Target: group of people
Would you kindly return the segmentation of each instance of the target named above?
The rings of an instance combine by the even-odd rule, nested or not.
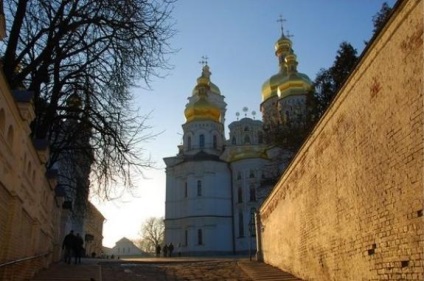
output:
[[[162,249],[160,245],[157,245],[156,248],[156,256],[159,257],[161,253],[161,251],[163,252],[163,256],[166,257],[172,257],[173,252],[174,250],[174,246],[172,243],[172,242],[167,245],[165,244]]]
[[[71,230],[69,234],[66,235],[63,241],[62,248],[63,251],[64,249],[64,261],[69,264],[72,262],[72,257],[74,257],[74,262],[75,264],[79,263],[80,265],[81,261],[81,258],[83,254],[84,250],[83,246],[84,242],[82,238],[78,232],[75,236],[73,230]]]

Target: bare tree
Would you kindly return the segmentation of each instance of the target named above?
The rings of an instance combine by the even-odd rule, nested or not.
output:
[[[148,87],[151,76],[160,76],[160,71],[170,69],[165,56],[173,52],[168,43],[174,32],[171,26],[171,14],[174,0],[34,0],[3,0],[8,30],[8,38],[0,48],[3,54],[3,69],[7,80],[12,90],[23,89],[33,92],[36,117],[32,127],[33,137],[39,139],[49,139],[51,147],[51,158],[47,166],[52,167],[64,151],[84,153],[92,160],[91,170],[102,187],[100,191],[102,197],[108,198],[117,179],[127,187],[131,187],[131,169],[151,166],[149,159],[145,157],[139,144],[153,136],[146,122],[148,115],[140,115],[138,109],[131,106],[132,96],[129,89],[141,81]],[[90,136],[89,142],[79,142],[82,133]]]
[[[155,252],[155,246],[148,240],[144,238],[140,239],[139,239],[134,242],[136,246],[142,250],[143,252],[152,254],[152,256]]]
[[[154,252],[156,247],[157,246],[163,243],[164,235],[164,218],[150,217],[142,223],[140,234],[141,238],[138,244],[143,246],[145,250],[150,252]]]

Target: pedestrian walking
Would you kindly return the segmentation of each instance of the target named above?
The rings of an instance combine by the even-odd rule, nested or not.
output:
[[[174,249],[174,247],[171,241],[168,246],[169,257],[171,257]]]
[[[66,235],[63,241],[62,248],[63,251],[64,249],[64,259],[65,263],[71,264],[71,261],[73,253],[73,249],[75,238],[73,230],[71,230],[69,234]]]
[[[156,256],[159,257],[160,255],[161,250],[161,246],[158,244],[156,247]]]
[[[79,233],[77,233],[74,240],[74,246],[75,264],[81,264],[81,257],[84,249],[83,246],[84,243],[82,238]]]
[[[167,255],[168,250],[168,246],[165,244],[163,247],[163,256],[166,257]]]

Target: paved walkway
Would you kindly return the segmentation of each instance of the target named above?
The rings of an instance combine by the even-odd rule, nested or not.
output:
[[[74,265],[75,264],[55,263],[49,269],[42,271],[35,276],[31,281],[137,281],[141,280],[146,281],[254,281],[264,281],[301,280],[289,274],[269,265],[241,258],[140,258],[142,259],[122,260],[83,259],[82,264]]]

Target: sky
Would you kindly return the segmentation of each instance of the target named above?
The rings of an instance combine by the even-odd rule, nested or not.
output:
[[[274,52],[274,45],[281,35],[281,24],[278,20],[282,15],[284,32],[290,31],[293,48],[299,62],[298,71],[307,74],[313,81],[321,68],[327,68],[332,65],[341,42],[348,41],[360,54],[365,47],[364,42],[371,38],[373,29],[372,18],[381,8],[382,3],[386,2],[392,7],[396,0],[223,0],[177,0],[171,15],[176,34],[169,42],[172,48],[179,51],[167,56],[172,69],[161,73],[162,78],[153,77],[149,89],[142,87],[132,89],[135,99],[134,104],[139,107],[142,114],[151,114],[146,124],[151,127],[150,133],[159,134],[156,138],[143,143],[144,154],[154,160],[156,168],[144,171],[144,178],[137,176],[135,194],[127,194],[120,199],[109,202],[92,201],[106,218],[103,231],[103,246],[113,247],[116,241],[124,237],[134,240],[140,238],[139,232],[144,221],[150,217],[163,217],[165,212],[165,193],[166,179],[163,158],[176,155],[182,139],[182,125],[185,121],[184,112],[185,106],[203,66],[199,63],[205,55],[212,74],[211,81],[219,87],[227,102],[226,126],[237,119],[236,112],[244,116],[243,107],[248,107],[247,116],[252,118],[252,111],[256,112],[255,118],[260,120],[261,87],[266,80],[278,72],[278,62]]]

